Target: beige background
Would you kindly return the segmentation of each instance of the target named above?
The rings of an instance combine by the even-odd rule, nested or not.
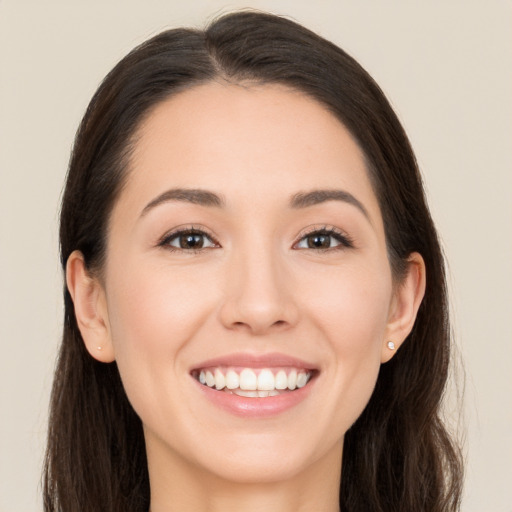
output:
[[[170,0],[122,1],[79,0],[44,1],[0,0],[0,512],[41,511],[38,483],[45,436],[47,404],[61,322],[61,279],[57,254],[57,232],[58,202],[74,133],[88,101],[104,74],[133,46],[166,27],[185,25],[201,26],[207,18],[233,8],[250,6],[289,15],[342,46],[365,66],[389,96],[409,134],[423,170],[433,212],[443,239],[449,261],[456,339],[466,367],[465,426],[468,476],[463,510],[467,512],[512,512],[512,267],[512,1],[497,1],[356,1],[206,1],[180,2]]]

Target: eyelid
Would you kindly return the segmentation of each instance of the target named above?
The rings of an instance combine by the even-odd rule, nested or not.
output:
[[[320,249],[306,248],[309,250],[320,252],[326,252],[332,250],[337,250],[350,248],[354,247],[353,239],[344,231],[334,226],[322,224],[324,225],[313,225],[303,229],[297,236],[292,248],[298,250],[297,246],[305,237],[317,234],[322,234],[334,237],[339,243],[339,245],[324,249]],[[191,233],[199,234],[206,237],[217,247],[221,247],[216,237],[205,227],[193,224],[188,225],[181,225],[174,228],[164,234],[158,241],[156,245],[170,250],[189,252],[195,252],[214,248],[212,247],[203,247],[195,249],[184,249],[175,247],[170,245],[169,241],[177,237],[182,234]],[[299,250],[304,250],[304,247]]]
[[[210,247],[193,249],[182,249],[169,245],[170,240],[177,237],[182,234],[193,233],[202,235],[208,238],[214,244],[218,247],[220,247],[220,245],[216,238],[209,230],[202,226],[191,224],[189,225],[181,225],[174,228],[164,234],[158,241],[156,245],[171,250],[190,252],[194,252],[212,248]]]
[[[354,241],[351,236],[342,230],[334,226],[333,225],[322,225],[309,226],[301,231],[297,237],[295,242],[292,247],[298,250],[310,250],[320,252],[326,252],[332,250],[340,250],[354,247]],[[332,236],[341,243],[338,246],[322,249],[305,248],[299,249],[295,247],[305,238],[315,234],[324,234]]]

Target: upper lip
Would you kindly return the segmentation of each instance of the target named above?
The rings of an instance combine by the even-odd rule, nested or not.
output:
[[[295,357],[279,353],[270,353],[258,354],[244,352],[246,353],[235,353],[217,357],[203,361],[195,365],[192,370],[211,367],[217,367],[221,366],[230,367],[264,368],[281,367],[291,367],[299,369],[312,370],[316,370],[317,366],[314,364]]]

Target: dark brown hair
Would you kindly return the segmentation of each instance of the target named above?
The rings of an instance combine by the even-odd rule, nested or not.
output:
[[[340,497],[341,510],[353,512],[452,512],[459,509],[462,473],[459,451],[440,420],[440,405],[447,378],[450,355],[450,330],[443,258],[437,236],[425,199],[421,179],[412,149],[398,119],[378,86],[359,64],[338,47],[288,19],[263,13],[239,12],[220,17],[204,31],[184,29],[167,30],[134,49],[108,74],[93,98],[79,128],[71,158],[61,212],[61,256],[63,269],[72,250],[81,250],[89,270],[100,272],[105,254],[108,218],[124,182],[137,127],[153,106],[179,91],[213,80],[283,84],[307,94],[328,108],[349,130],[365,154],[368,170],[383,215],[389,257],[395,279],[399,283],[407,257],[415,250],[423,256],[427,271],[426,293],[410,336],[390,362],[382,366],[374,392],[365,410],[345,436]],[[149,504],[149,480],[142,427],[125,394],[116,364],[101,364],[86,352],[75,318],[71,296],[66,288],[64,333],[52,393],[44,487],[45,511],[82,512],[147,512]]]

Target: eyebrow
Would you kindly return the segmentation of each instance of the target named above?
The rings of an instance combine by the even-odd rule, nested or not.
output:
[[[218,195],[209,191],[198,189],[194,189],[174,188],[176,189],[171,189],[161,194],[147,204],[142,211],[141,216],[145,215],[150,210],[161,204],[173,201],[181,201],[208,207],[214,207],[221,208],[225,205],[225,201]]]
[[[175,201],[181,201],[208,207],[224,208],[225,202],[223,198],[215,193],[210,191],[199,189],[174,188],[164,192],[149,202],[144,208],[141,214],[142,217],[150,210],[164,203]],[[359,209],[369,221],[370,219],[369,214],[364,206],[357,198],[347,191],[336,189],[328,189],[324,190],[315,190],[308,192],[300,192],[292,196],[289,204],[292,209],[301,209],[313,206],[330,201],[341,201],[352,205]]]
[[[361,211],[368,220],[371,220],[368,212],[362,203],[357,198],[347,191],[335,189],[327,189],[325,190],[315,190],[308,192],[301,192],[294,195],[290,202],[290,207],[296,209],[305,208],[323,203],[329,201],[341,201],[353,205]]]

